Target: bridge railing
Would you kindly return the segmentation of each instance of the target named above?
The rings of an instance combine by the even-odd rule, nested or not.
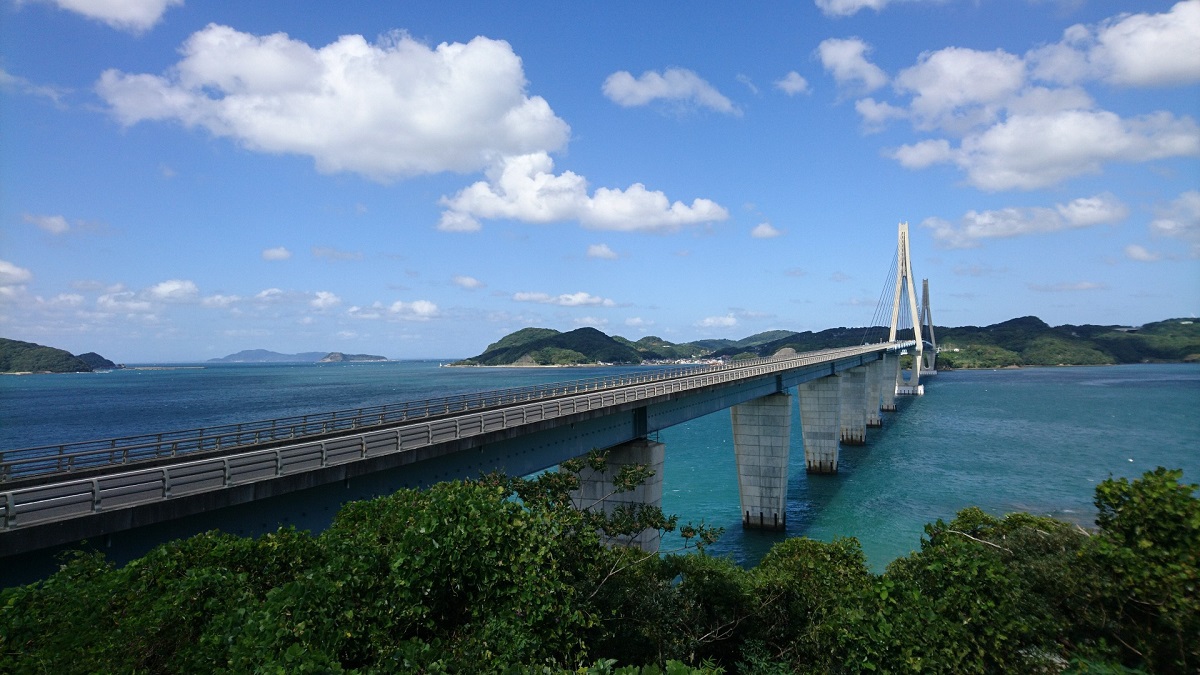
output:
[[[606,376],[455,395],[375,406],[149,434],[39,446],[0,451],[0,483],[17,478],[170,457],[199,452],[232,449],[356,429],[466,412],[482,409],[673,378],[723,367],[697,365],[656,369],[641,373]]]
[[[693,369],[681,377],[655,379],[619,387],[588,390],[514,406],[504,406],[381,429],[366,429],[337,437],[309,439],[278,446],[145,468],[130,467],[125,471],[88,478],[69,479],[43,485],[0,491],[0,532],[8,530],[244,484],[413,449],[620,404],[832,361],[886,348],[899,349],[912,343],[894,343],[808,352],[794,356],[751,360],[720,368]]]
[[[731,364],[653,369],[648,372],[599,377],[442,397],[431,399],[201,428],[26,448],[0,452],[0,484],[16,479],[49,474],[68,473],[82,469],[133,464],[141,461],[174,457],[208,451],[234,450],[274,442],[301,440],[338,432],[365,429],[567,396],[631,386],[790,360],[797,357],[770,357],[738,361]],[[861,348],[851,347],[805,353],[801,357],[818,360],[848,350],[860,352]]]

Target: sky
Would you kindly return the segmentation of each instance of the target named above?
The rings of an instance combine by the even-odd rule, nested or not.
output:
[[[673,342],[869,324],[894,281],[888,277],[900,222],[910,223],[913,277],[928,280],[936,325],[985,325],[1032,314],[1051,324],[1133,324],[1200,314],[1200,1],[1008,0],[794,0],[790,2],[375,2],[139,0],[0,0],[0,335],[131,363],[200,361],[246,349],[367,353],[396,358],[466,358],[520,327],[593,328],[631,339],[654,335]]]

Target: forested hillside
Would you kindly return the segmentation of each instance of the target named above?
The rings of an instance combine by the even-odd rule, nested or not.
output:
[[[90,372],[94,369],[85,361],[64,350],[22,341],[0,338],[0,372],[10,373],[17,372],[46,373]]]

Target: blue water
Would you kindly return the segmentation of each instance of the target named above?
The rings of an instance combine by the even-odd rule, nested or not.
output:
[[[1184,470],[1185,481],[1200,483],[1200,365],[1149,365],[944,372],[928,380],[925,396],[899,399],[900,412],[885,414],[884,428],[869,431],[866,447],[842,447],[837,475],[806,475],[800,441],[798,404],[794,408],[787,532],[783,534],[742,531],[729,412],[717,413],[658,433],[666,447],[663,510],[726,529],[711,551],[751,565],[782,536],[803,535],[824,540],[840,536],[857,536],[875,570],[918,547],[923,525],[973,504],[997,514],[1022,510],[1089,524],[1095,515],[1092,500],[1095,484],[1110,476],[1135,477],[1160,465]],[[232,423],[628,372],[634,368],[510,369],[440,369],[435,361],[358,364],[207,365],[198,369],[114,371],[110,373],[0,377],[0,449]]]

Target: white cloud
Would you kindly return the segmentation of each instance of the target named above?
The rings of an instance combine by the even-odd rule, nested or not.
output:
[[[70,229],[70,225],[64,216],[60,215],[43,215],[23,214],[22,218],[24,222],[36,225],[39,228],[51,234],[57,235],[65,233]]]
[[[624,324],[632,328],[646,328],[654,325],[654,320],[647,320],[640,317],[630,317],[625,320]]]
[[[260,302],[276,302],[284,299],[285,294],[281,289],[275,288],[270,288],[261,291],[254,296],[254,299]]]
[[[103,73],[95,88],[121,123],[127,126],[150,120],[176,121],[190,128],[199,127],[216,136],[231,138],[253,151],[311,156],[321,173],[354,172],[379,181],[445,171],[470,172],[487,166],[499,156],[561,149],[569,138],[569,128],[540,96],[528,97],[521,61],[507,42],[477,36],[468,43],[442,43],[433,49],[400,32],[388,35],[371,45],[360,35],[346,35],[318,49],[281,33],[257,36],[212,23],[191,36],[181,47],[183,58],[164,75],[128,74],[111,68]]]
[[[120,292],[100,295],[97,299],[97,305],[102,311],[116,313],[139,314],[150,313],[153,309],[152,303],[146,300],[137,298],[136,294],[130,291]]]
[[[362,252],[358,251],[346,251],[331,247],[322,247],[314,246],[312,249],[312,255],[317,258],[321,258],[333,261],[351,261],[362,260],[364,256]]]
[[[1020,208],[1014,207],[985,211],[968,211],[962,218],[959,227],[939,218],[930,218],[921,223],[922,227],[931,229],[938,245],[944,248],[972,248],[980,245],[981,240],[993,238],[1005,238],[1116,223],[1126,218],[1129,212],[1126,206],[1109,193],[1102,193],[1092,197],[1076,199],[1066,204],[1058,204],[1054,208],[1038,207]]]
[[[669,68],[661,72],[647,71],[637,78],[627,71],[618,71],[607,77],[602,87],[604,95],[614,102],[624,107],[643,106],[657,100],[665,101],[681,105],[690,105],[707,108],[726,114],[741,115],[741,111],[726,97],[694,72],[683,68]]]
[[[396,301],[388,308],[388,312],[392,315],[403,320],[422,321],[427,321],[438,316],[439,310],[435,303],[425,300],[417,300],[410,303],[406,303],[401,301]]]
[[[147,294],[151,299],[166,302],[187,302],[195,298],[199,292],[195,283],[189,280],[174,279],[161,282],[147,289]]]
[[[1166,207],[1158,210],[1157,217],[1150,225],[1151,232],[1157,236],[1180,239],[1189,246],[1189,255],[1194,258],[1200,258],[1200,191],[1191,190],[1183,193]]]
[[[336,306],[343,301],[334,293],[326,291],[316,291],[312,300],[310,300],[309,305],[314,308],[320,310],[328,309]]]
[[[1087,281],[1081,281],[1079,282],[1066,282],[1054,284],[1029,284],[1028,287],[1032,290],[1040,292],[1069,292],[1099,290],[1103,290],[1107,288],[1104,284]]]
[[[1159,260],[1161,256],[1148,250],[1143,246],[1136,244],[1129,244],[1124,249],[1126,256],[1133,260],[1143,262],[1153,262]]]
[[[850,16],[863,9],[872,9],[878,12],[888,4],[891,0],[815,0],[815,4],[825,15],[836,17]]]
[[[241,298],[235,295],[229,295],[216,294],[202,298],[201,302],[202,306],[212,308],[222,308],[231,306],[237,303]]]
[[[795,71],[790,71],[781,79],[775,82],[774,86],[786,94],[790,96],[803,93],[810,93],[809,82]]]
[[[170,6],[183,6],[183,0],[40,0],[57,5],[62,9],[74,12],[91,19],[100,21],[114,28],[140,34],[154,26]]]
[[[589,306],[616,306],[614,301],[584,292],[580,292],[568,294],[562,294],[555,296],[541,292],[518,292],[513,295],[513,301],[555,305],[566,307]]]
[[[676,231],[682,226],[722,220],[728,218],[728,210],[707,199],[695,199],[690,206],[678,201],[671,203],[662,192],[648,190],[638,182],[625,189],[598,188],[589,197],[586,179],[570,171],[555,175],[553,161],[545,152],[530,155],[507,157],[487,172],[487,178],[459,191],[453,198],[443,197],[440,203],[447,208],[438,224],[438,229],[445,231],[471,231],[480,229],[479,219],[505,218],[534,223],[547,223],[574,220],[591,229],[627,231]]]
[[[1061,42],[1031,51],[1027,56],[1036,77],[1045,81],[1068,84],[1096,79],[1123,86],[1158,86],[1179,85],[1200,81],[1200,51],[1195,47],[1200,41],[1200,0],[1190,0],[1175,4],[1168,12],[1157,14],[1121,14],[1095,26],[1075,25],[1065,30]]]
[[[600,243],[602,244],[592,244],[588,246],[586,257],[601,259],[617,259],[618,255],[606,244]]]
[[[738,325],[738,320],[731,314],[723,316],[713,316],[707,317],[696,323],[697,327],[706,328],[728,328]]]
[[[885,102],[881,102],[869,97],[856,101],[855,108],[862,118],[868,131],[872,132],[880,130],[892,119],[903,119],[909,116],[909,111]]]
[[[466,289],[471,290],[483,287],[484,284],[475,278],[470,276],[460,275],[453,277],[453,282],[460,287]]]
[[[67,90],[52,86],[42,85],[37,85],[22,77],[14,75],[0,67],[0,89],[13,90],[21,93],[44,97],[50,100],[57,106],[62,107],[62,99],[67,94]]]
[[[574,325],[582,327],[588,327],[603,328],[610,322],[606,319],[597,317],[585,316],[573,320]]]
[[[783,233],[768,222],[763,222],[754,227],[751,231],[751,236],[754,238],[774,238],[779,236]]]
[[[912,94],[910,110],[918,128],[966,129],[994,120],[1001,105],[1021,90],[1025,80],[1025,64],[1020,58],[1001,50],[986,52],[954,47],[950,47],[934,52],[923,52],[915,65],[901,71],[894,80],[897,92]]]
[[[0,299],[14,298],[25,290],[25,284],[34,277],[30,270],[18,266],[8,261],[0,260]]]
[[[826,71],[831,73],[839,87],[867,93],[883,86],[888,82],[888,78],[882,69],[867,60],[866,55],[870,50],[869,46],[859,38],[840,39],[830,38],[820,43],[817,49],[818,55]]]
[[[261,255],[263,260],[272,261],[289,260],[292,256],[292,252],[283,246],[263,250]]]
[[[1073,110],[1048,114],[1014,115],[982,132],[966,136],[955,150],[943,139],[924,141],[892,151],[891,156],[908,168],[921,168],[936,163],[952,161],[967,173],[968,183],[985,190],[1032,189],[1047,187],[1078,175],[1099,173],[1105,162],[1140,162],[1175,157],[1200,155],[1200,126],[1190,117],[1176,117],[1167,111],[1124,120],[1112,112]]]

